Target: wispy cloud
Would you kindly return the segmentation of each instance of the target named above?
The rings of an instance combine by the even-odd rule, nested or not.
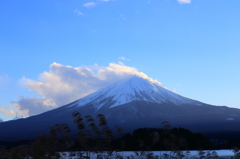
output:
[[[22,97],[18,100],[13,103],[17,110],[19,111],[18,114],[22,114],[30,116],[38,114],[69,103],[87,95],[107,86],[115,82],[129,77],[133,75],[137,75],[141,76],[145,78],[149,78],[145,73],[139,72],[136,68],[123,65],[119,63],[120,64],[110,63],[108,67],[100,66],[96,64],[92,66],[83,66],[75,67],[62,65],[58,63],[54,63],[50,65],[50,69],[48,72],[44,72],[39,75],[39,80],[35,81],[24,77],[19,81],[30,89],[42,95],[42,98],[32,97]]]
[[[128,59],[122,56],[123,57],[118,57],[119,60],[130,61],[130,59]]]
[[[0,113],[3,113],[7,115],[10,115],[15,113],[15,111],[11,110],[7,110],[3,107],[0,107]]]
[[[176,84],[176,87],[178,88],[182,86],[180,84]],[[173,90],[174,93],[177,93],[177,89],[175,88]]]
[[[120,17],[119,20],[126,20],[125,16],[126,17],[124,14],[120,14],[119,17]]]
[[[0,75],[0,87],[3,87],[9,85],[11,80],[8,75],[7,75],[3,73],[1,74]]]
[[[177,0],[180,4],[184,4],[191,3],[191,0]]]
[[[83,6],[88,8],[92,7],[96,5],[96,3],[92,2],[88,2],[87,4],[86,2]]]
[[[118,64],[124,66],[124,63],[120,61],[118,61]]]
[[[74,12],[75,13],[79,16],[83,16],[83,12],[82,14],[78,9],[75,9]]]

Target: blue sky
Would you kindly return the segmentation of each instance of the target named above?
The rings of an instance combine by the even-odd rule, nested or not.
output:
[[[217,105],[225,105],[231,107],[240,108],[239,96],[240,92],[240,24],[239,11],[240,1],[226,0],[140,0],[136,1],[118,0],[89,0],[74,0],[70,1],[56,0],[48,1],[44,0],[40,1],[25,0],[21,1],[13,0],[14,1],[1,0],[0,6],[0,118],[4,120],[13,119],[17,113],[26,116],[37,114],[54,108],[73,99],[69,96],[76,98],[82,97],[84,93],[80,91],[84,89],[88,92],[94,91],[106,85],[102,83],[96,83],[85,88],[83,80],[77,80],[73,70],[81,71],[91,69],[95,75],[101,70],[106,74],[103,75],[114,81],[124,73],[143,72],[150,77],[159,81],[170,90],[184,96],[210,104]],[[50,93],[52,83],[58,84],[57,87],[67,86]],[[74,83],[70,80],[76,81],[77,89],[70,89],[69,82]],[[62,84],[63,75],[71,77]],[[67,98],[61,103],[55,101],[60,98]],[[45,84],[41,90],[38,82]],[[59,90],[68,93],[59,95]],[[59,84],[54,80],[62,81]],[[110,69],[111,75],[107,76]]]

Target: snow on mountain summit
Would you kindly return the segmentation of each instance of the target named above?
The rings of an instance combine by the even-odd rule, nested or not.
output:
[[[78,106],[83,106],[87,104],[93,104],[96,109],[97,110],[103,106],[108,105],[110,108],[113,107],[129,103],[135,101],[142,101],[156,103],[172,103],[176,105],[187,104],[192,104],[198,102],[181,96],[175,93],[168,90],[164,87],[157,81],[147,77],[143,77],[135,75],[131,77],[127,79],[121,80],[105,88],[99,90],[93,93],[78,100]]]

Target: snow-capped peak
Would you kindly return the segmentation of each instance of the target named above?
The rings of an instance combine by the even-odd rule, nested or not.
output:
[[[83,106],[87,104],[91,104],[94,105],[97,110],[103,106],[107,104],[110,108],[113,107],[129,103],[133,101],[142,101],[156,103],[172,103],[178,105],[185,104],[189,104],[197,101],[192,100],[181,96],[175,93],[168,90],[164,87],[163,87],[161,83],[148,77],[143,77],[135,75],[127,79],[121,80],[109,86],[89,95],[78,100],[78,106]]]

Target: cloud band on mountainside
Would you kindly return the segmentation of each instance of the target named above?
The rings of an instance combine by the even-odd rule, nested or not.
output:
[[[49,72],[44,72],[39,75],[39,79],[40,80],[36,81],[23,77],[20,81],[21,84],[38,93],[42,96],[42,98],[32,97],[22,97],[17,101],[13,102],[13,104],[17,110],[19,115],[23,115],[28,116],[35,115],[69,103],[96,91],[113,83],[117,81],[122,79],[127,78],[133,75],[137,75],[141,76],[145,78],[149,78],[147,75],[141,72],[137,71],[137,69],[133,67],[111,63],[107,67],[99,66],[96,64],[92,66],[85,66],[75,67],[62,65],[58,63],[51,63]]]

